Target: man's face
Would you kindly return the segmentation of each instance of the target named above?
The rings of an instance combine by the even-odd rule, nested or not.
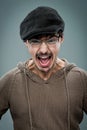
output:
[[[60,46],[61,42],[62,44],[63,38],[59,37],[61,38],[57,38],[56,36],[50,36],[52,37],[48,36],[43,36],[45,37],[37,38],[36,38],[29,40],[26,41],[26,45],[28,48],[29,52],[31,55],[34,63],[38,70],[42,71],[43,72],[47,72],[51,70],[53,70],[51,69],[55,66],[57,57],[58,55],[59,50]]]

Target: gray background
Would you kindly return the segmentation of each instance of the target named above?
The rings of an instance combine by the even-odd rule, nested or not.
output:
[[[26,48],[23,43],[21,39],[20,40],[19,29],[20,23],[23,19],[31,10],[40,5],[50,6],[56,9],[61,15],[65,21],[66,25],[65,30],[64,36],[65,34],[65,39],[60,52],[59,56],[62,58],[67,58],[70,62],[74,62],[75,63],[80,67],[86,70],[87,68],[87,53],[86,55],[87,49],[87,4],[87,0],[0,0],[0,76],[1,76],[8,71],[16,66],[19,61],[24,61],[28,59],[30,57]],[[13,130],[12,121],[9,111],[2,117],[2,119],[0,122],[0,130]],[[84,115],[84,119],[80,126],[81,128],[81,130],[86,130],[87,128],[87,117],[85,116]]]

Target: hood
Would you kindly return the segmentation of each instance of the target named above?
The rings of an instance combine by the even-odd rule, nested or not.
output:
[[[66,74],[75,67],[77,66],[73,63],[69,63],[66,59],[62,59],[65,63],[65,67],[64,67],[56,72],[57,75],[60,75],[64,73],[64,70]],[[25,73],[25,74],[30,76],[34,76],[34,73],[30,71],[27,67],[27,65],[29,61],[29,60],[25,62],[19,62],[17,66],[18,68],[18,70],[19,68],[21,72]]]

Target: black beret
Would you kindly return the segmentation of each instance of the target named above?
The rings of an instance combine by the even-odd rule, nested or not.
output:
[[[38,7],[30,12],[24,19],[20,25],[20,35],[22,40],[27,41],[25,40],[30,39],[37,35],[52,34],[58,33],[61,29],[62,33],[64,30],[64,26],[65,24],[63,20],[56,10],[50,7],[46,7],[40,6],[42,7]]]

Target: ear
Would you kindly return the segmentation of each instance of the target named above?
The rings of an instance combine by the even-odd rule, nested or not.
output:
[[[29,45],[29,41],[27,39],[25,43],[24,41],[25,46],[28,47]]]
[[[59,42],[62,44],[64,41],[64,36],[60,37],[59,38]]]

